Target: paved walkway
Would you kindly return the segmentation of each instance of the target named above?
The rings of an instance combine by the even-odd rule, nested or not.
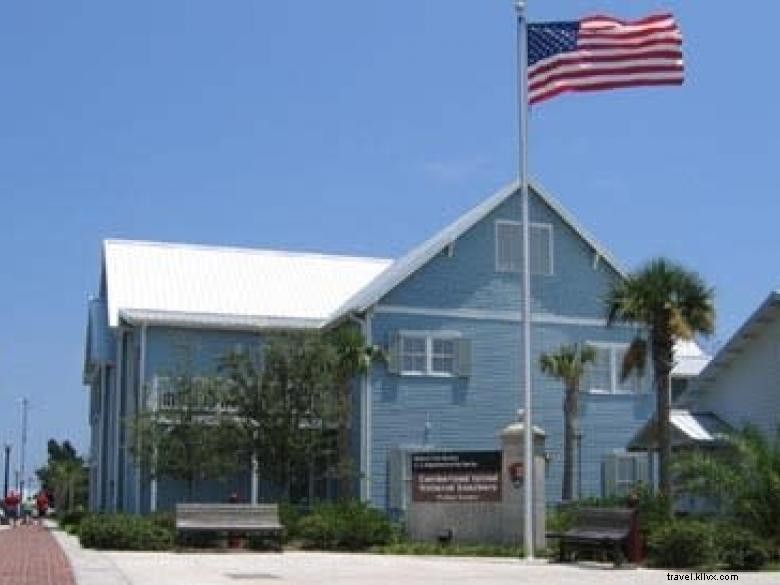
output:
[[[0,532],[0,585],[75,585],[74,577],[67,557],[47,528],[36,526],[19,526],[14,528],[5,527]]]
[[[160,553],[100,552],[81,549],[76,539],[56,530],[55,535],[71,559],[78,585],[261,585],[265,584],[330,585],[532,585],[539,583],[562,585],[658,585],[669,582],[667,571],[640,569],[614,569],[608,565],[563,565],[507,559],[487,559],[300,552],[270,553]],[[778,573],[740,573],[739,584],[774,585],[779,582]]]
[[[540,583],[559,585],[659,585],[670,581],[666,570],[630,569],[616,569],[604,564],[561,565],[510,559],[490,559],[303,552],[267,553],[230,552],[174,553],[102,552],[82,549],[75,537],[55,529],[52,533],[71,561],[77,585],[259,585],[267,584],[324,585],[533,585]],[[739,584],[774,585],[780,582],[780,574],[768,572],[739,574]],[[28,582],[0,579],[0,585],[23,584]],[[43,583],[69,584],[73,581],[39,581]]]

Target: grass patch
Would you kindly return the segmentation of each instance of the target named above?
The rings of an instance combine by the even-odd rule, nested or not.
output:
[[[398,542],[386,545],[371,547],[370,552],[379,554],[398,555],[443,556],[484,557],[519,558],[524,556],[522,547],[516,546],[488,545],[444,545],[435,543],[419,542]]]

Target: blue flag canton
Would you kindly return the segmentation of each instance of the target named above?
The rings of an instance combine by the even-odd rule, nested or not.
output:
[[[579,28],[579,22],[528,23],[528,65],[532,66],[537,62],[557,54],[576,50]]]

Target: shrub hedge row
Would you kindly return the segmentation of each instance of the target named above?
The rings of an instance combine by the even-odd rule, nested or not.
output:
[[[173,534],[169,529],[159,526],[149,518],[120,514],[89,515],[81,521],[77,531],[82,547],[111,550],[153,551],[172,549],[174,542]]]

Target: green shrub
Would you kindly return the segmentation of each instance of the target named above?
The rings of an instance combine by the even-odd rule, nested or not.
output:
[[[310,515],[303,518],[298,522],[297,530],[304,547],[326,550],[363,550],[372,546],[387,544],[393,539],[394,533],[393,526],[384,514],[360,502],[346,502],[335,504],[324,504],[316,506]]]
[[[154,525],[158,527],[172,532],[176,532],[175,521],[175,514],[172,512],[156,512],[145,517]]]
[[[283,541],[286,542],[297,539],[299,536],[299,524],[304,516],[299,507],[296,506],[290,503],[283,503],[279,505],[279,515],[280,521],[284,528]]]
[[[155,524],[152,520],[138,516],[119,514],[87,515],[81,522],[78,533],[81,544],[85,547],[108,550],[166,550],[172,548],[174,539],[171,531]]]
[[[78,527],[83,519],[87,514],[83,508],[79,507],[66,512],[58,513],[57,518],[60,527],[65,530],[71,533],[76,532]]]
[[[651,564],[657,567],[670,568],[687,568],[712,566],[716,561],[718,549],[715,539],[715,526],[701,521],[685,520],[676,520],[657,527],[650,535],[648,542],[648,557]]]
[[[642,484],[636,492],[638,497],[637,510],[638,520],[640,529],[645,538],[648,538],[654,531],[671,522],[671,516],[670,514],[671,506],[667,497],[660,493],[654,491],[648,486]]]
[[[454,544],[446,545],[430,542],[413,542],[405,541],[374,547],[370,551],[380,554],[402,555],[451,556],[496,557],[507,557],[516,558],[524,556],[522,547],[497,545],[482,545]]]
[[[719,526],[718,546],[720,553],[720,559],[728,569],[739,570],[759,570],[769,561],[769,552],[767,547],[759,537],[747,530],[732,526]]]

